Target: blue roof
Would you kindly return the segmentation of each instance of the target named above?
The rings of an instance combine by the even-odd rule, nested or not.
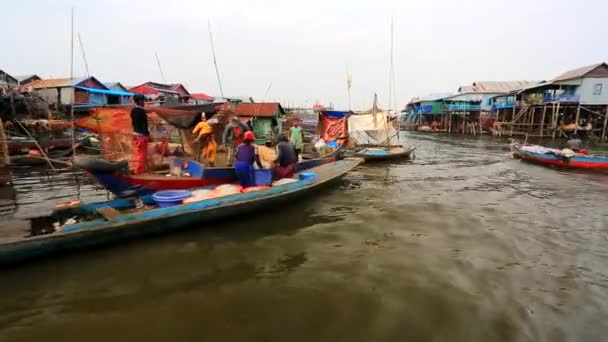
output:
[[[83,90],[94,93],[100,93],[109,95],[126,96],[134,96],[135,94],[133,93],[121,91],[113,90],[109,90],[93,88],[77,86],[75,88]]]

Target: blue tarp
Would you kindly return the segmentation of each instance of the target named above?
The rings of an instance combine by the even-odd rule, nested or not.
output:
[[[352,111],[335,111],[331,110],[333,111],[322,111],[322,115],[325,115],[329,117],[336,118],[341,118],[346,116],[352,114]]]
[[[134,96],[135,94],[133,93],[121,91],[113,90],[109,90],[93,88],[77,86],[75,88],[83,90],[94,93],[98,93],[110,95],[123,96]]]

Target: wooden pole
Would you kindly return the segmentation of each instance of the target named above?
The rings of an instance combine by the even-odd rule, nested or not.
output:
[[[554,119],[554,125],[553,129],[552,138],[554,141],[557,132],[558,126],[557,128],[559,116],[560,102],[557,102],[557,105],[555,106]]]
[[[6,136],[3,124],[1,118],[0,120],[0,167],[4,167],[10,164],[10,159],[8,149],[8,145]]]
[[[540,129],[539,134],[541,138],[543,137],[544,133],[544,124],[546,116],[546,104],[544,104],[543,107],[542,115],[540,125]]]
[[[577,133],[578,131],[580,115],[580,111],[581,109],[579,104],[577,107],[577,109],[575,119],[575,129],[574,133]]]
[[[604,121],[603,126],[601,139],[602,143],[606,138],[606,131],[608,123],[608,106],[606,106],[604,117]]]

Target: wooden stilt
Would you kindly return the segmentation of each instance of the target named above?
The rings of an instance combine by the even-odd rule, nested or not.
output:
[[[544,133],[544,126],[546,114],[546,104],[544,104],[543,107],[542,115],[541,119],[540,126],[539,134],[541,138],[543,137]]]
[[[554,125],[553,130],[552,137],[553,141],[555,139],[558,128],[559,111],[560,107],[560,102],[557,102],[557,105],[555,106],[554,117]]]
[[[0,121],[0,168],[9,165],[10,161],[10,157],[9,156],[7,140],[3,124],[1,118]]]
[[[578,131],[580,115],[580,109],[581,111],[580,105],[578,105],[575,117],[575,128],[574,133],[577,133]]]
[[[606,131],[608,123],[608,106],[606,106],[604,116],[604,120],[602,132],[601,141],[603,142],[606,138]]]

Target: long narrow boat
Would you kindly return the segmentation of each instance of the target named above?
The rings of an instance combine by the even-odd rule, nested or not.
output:
[[[538,145],[513,145],[512,150],[514,157],[527,161],[543,165],[570,168],[596,170],[608,170],[608,157],[604,156],[599,156],[579,154],[578,153],[571,156],[564,155],[561,150],[553,149]]]
[[[391,146],[387,148],[383,147],[370,147],[364,148],[355,152],[354,156],[359,158],[363,158],[366,162],[379,161],[399,160],[412,158],[414,155],[415,147],[395,146]]]
[[[259,191],[244,193],[162,208],[147,206],[143,209],[135,209],[135,199],[120,199],[99,203],[87,204],[55,211],[49,215],[31,219],[32,224],[28,235],[45,232],[41,235],[13,237],[0,242],[0,264],[8,264],[41,257],[48,254],[68,250],[81,249],[87,247],[125,240],[146,235],[167,233],[207,221],[224,218],[233,219],[245,213],[267,211],[282,203],[288,203],[305,195],[313,193],[321,187],[329,185],[343,176],[362,162],[360,158],[348,158],[312,168],[307,173],[314,173],[315,178],[309,178]],[[53,222],[63,222],[75,217],[84,221],[66,225],[58,230],[53,229]],[[153,203],[152,194],[141,198],[144,203],[149,204]],[[118,214],[109,218],[101,214],[105,209]]]
[[[134,175],[128,173],[128,162],[115,163],[83,156],[77,156],[74,161],[74,165],[86,171],[94,177],[100,185],[117,195],[125,191],[137,187],[140,194],[151,193],[155,191],[177,189],[190,189],[212,185],[230,183],[236,180],[236,174],[233,167],[213,167],[205,168],[199,163],[183,159],[175,159],[174,163],[179,164],[181,168],[188,172],[188,176],[169,176],[165,174],[150,174]],[[304,160],[298,163],[296,167],[296,173],[315,167],[336,161],[340,158],[342,152],[338,149],[327,155],[319,158]]]

